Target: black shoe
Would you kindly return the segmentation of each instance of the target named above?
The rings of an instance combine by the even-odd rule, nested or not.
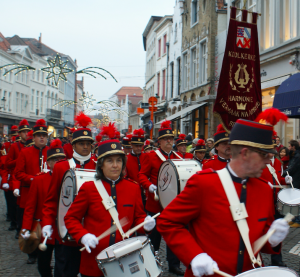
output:
[[[11,222],[12,221],[10,217],[11,216],[7,216],[6,219],[7,222]]]
[[[8,231],[11,231],[16,230],[16,226],[12,225],[8,228]]]
[[[177,275],[183,276],[185,272],[179,267],[171,267],[170,269],[169,267],[169,272],[172,273],[176,274]]]
[[[272,262],[271,266],[272,265],[273,266],[286,267],[288,266],[282,261],[279,262]]]
[[[15,236],[15,239],[19,239],[19,233],[17,232]]]
[[[27,264],[34,264],[36,262],[36,258],[34,257],[29,257],[27,261]]]

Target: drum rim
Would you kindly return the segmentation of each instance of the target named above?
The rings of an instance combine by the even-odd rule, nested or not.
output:
[[[100,264],[109,262],[125,257],[134,252],[139,251],[139,249],[132,252],[126,254],[118,258],[115,257],[103,259],[99,259],[97,258],[102,252],[111,247],[115,245],[120,244],[125,241],[121,241],[116,243],[104,249],[97,255],[95,259],[96,259],[97,263],[101,263]],[[142,249],[147,245],[150,243],[150,242],[147,236],[136,236],[138,237],[134,237],[124,240],[126,241],[131,240],[135,240],[140,237],[144,237],[145,239],[143,243],[142,241]]]
[[[75,171],[74,169],[70,168],[65,172],[62,180],[63,180],[60,185],[59,193],[60,192],[61,194],[61,191],[62,185],[66,177],[66,176],[70,171],[72,177],[74,181],[75,179],[75,187],[73,183],[73,191],[76,189],[77,185],[77,181]],[[62,241],[64,241],[66,240],[68,236],[68,231],[66,234],[63,238],[61,237],[60,228],[58,222],[59,219],[58,219],[60,199],[60,193],[59,196],[57,206],[57,213],[56,220],[57,232]],[[71,197],[73,197],[72,202],[74,202],[74,195]]]
[[[279,269],[283,271],[289,271],[295,274],[295,276],[299,277],[299,276],[295,270],[294,272],[294,270],[287,267],[271,266],[265,266],[267,267],[262,267],[249,270],[240,274],[236,275],[236,277],[242,277],[247,275],[245,274],[255,270],[256,271],[260,270],[264,270]]]
[[[174,163],[171,159],[167,159],[169,160],[164,161],[161,165],[158,172],[158,177],[157,181],[158,179],[159,181],[160,171],[162,167],[166,162],[170,163],[175,170],[174,170],[176,175],[177,181],[177,195],[179,195],[180,191],[180,180],[178,172]],[[161,199],[159,189],[157,189],[157,191],[159,198],[159,203],[162,209],[166,208],[164,207],[163,207],[161,202],[160,199]],[[181,160],[179,159],[178,159],[179,161]],[[157,185],[158,187],[158,182]]]
[[[284,188],[280,190],[277,194],[277,202],[278,200],[281,204],[286,205],[291,207],[300,206],[300,202],[297,204],[289,204],[285,202],[284,202],[279,198],[279,194],[283,191],[285,190],[289,190],[293,188]],[[294,188],[296,190],[300,191],[300,189]]]

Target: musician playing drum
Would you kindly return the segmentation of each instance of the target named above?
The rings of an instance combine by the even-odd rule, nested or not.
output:
[[[81,276],[104,276],[97,265],[96,256],[104,249],[122,240],[121,234],[118,230],[112,233],[98,242],[97,237],[115,224],[108,210],[106,210],[102,202],[102,199],[93,180],[85,183],[81,187],[78,194],[67,213],[65,217],[65,223],[69,233],[77,242],[85,246],[87,251],[82,252],[81,258],[80,269]],[[146,216],[143,207],[139,185],[123,178],[123,171],[126,165],[126,160],[125,153],[122,151],[120,142],[114,138],[116,129],[112,123],[102,128],[101,135],[105,135],[111,138],[98,144],[98,159],[96,169],[96,180],[101,180],[102,184],[110,197],[111,195],[118,213],[119,220],[127,216],[129,222],[122,228],[124,232],[145,221],[148,221],[144,226],[145,231],[151,231],[155,225],[155,220]]]
[[[263,170],[270,161],[270,153],[274,152],[272,140],[272,133],[273,127],[246,120],[239,119],[235,124],[230,135],[232,159],[226,167],[218,172],[211,169],[204,170],[192,176],[188,181],[183,191],[166,207],[157,221],[157,228],[164,238],[167,244],[171,249],[187,267],[186,276],[195,276],[214,275],[214,269],[218,269],[232,275],[253,269],[250,258],[252,250],[251,246],[258,239],[269,231],[276,229],[262,249],[266,253],[278,253],[280,249],[280,244],[288,234],[289,226],[283,218],[274,221],[274,213],[272,191],[267,182],[259,178]],[[241,219],[234,218],[241,223],[247,223],[249,230],[248,243],[245,244],[233,218],[236,210],[230,210],[232,195],[236,195],[239,213],[243,215]],[[225,174],[228,182],[221,182],[221,174]],[[231,190],[231,195],[224,190],[228,185]],[[218,224],[215,223],[214,218],[218,218]],[[189,229],[185,228],[189,223]]]

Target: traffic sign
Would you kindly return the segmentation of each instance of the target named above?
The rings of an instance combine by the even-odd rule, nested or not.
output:
[[[148,101],[149,105],[156,105],[157,103],[157,98],[155,97],[150,97]]]
[[[149,111],[153,112],[152,111],[154,112],[157,111],[158,108],[156,107],[149,107]]]
[[[153,127],[153,122],[150,120],[149,119],[148,126],[148,127],[150,131]]]

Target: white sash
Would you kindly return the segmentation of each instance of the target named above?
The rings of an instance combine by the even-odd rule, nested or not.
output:
[[[230,205],[230,209],[233,219],[236,223],[240,233],[243,240],[251,261],[253,265],[255,264],[262,265],[261,260],[259,254],[256,260],[252,247],[250,243],[249,234],[249,228],[246,219],[248,216],[246,209],[245,204],[240,202],[239,198],[232,180],[227,168],[216,171],[219,177],[224,189]]]
[[[160,151],[161,150],[155,150],[155,151],[158,156],[163,162],[167,160],[166,159]],[[176,155],[179,159],[183,160],[183,158],[179,156],[176,152],[172,151],[171,152]]]
[[[282,187],[279,181],[275,170],[271,165],[272,164],[267,164],[267,166],[269,170],[269,171],[272,175],[280,187],[282,188]]]
[[[70,168],[71,169],[72,169],[76,168],[76,164],[73,158],[69,159],[68,161]]]

